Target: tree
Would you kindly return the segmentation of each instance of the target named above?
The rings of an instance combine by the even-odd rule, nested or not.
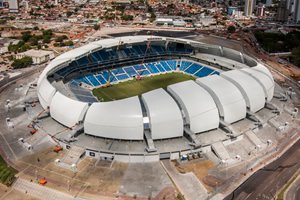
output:
[[[292,52],[292,59],[293,63],[294,63],[298,66],[300,66],[300,46],[298,46],[298,47],[293,49]]]
[[[51,36],[43,36],[43,43],[50,43],[51,41]]]
[[[64,35],[57,37],[55,40],[55,42],[62,42],[66,39],[67,39],[69,38],[65,35]]]
[[[20,59],[15,59],[12,64],[13,68],[17,69],[22,68],[28,67],[28,66],[32,65],[33,62],[31,57],[24,57]]]
[[[93,26],[94,30],[99,30],[100,29],[100,25],[96,24]]]
[[[0,23],[1,25],[6,24],[7,21],[4,19],[0,19]]]
[[[129,21],[133,20],[133,16],[131,15],[122,15],[121,18],[122,20]]]
[[[34,46],[38,45],[38,38],[36,37],[31,37],[29,41],[32,46]]]
[[[25,31],[27,32],[23,32],[22,35],[22,39],[24,42],[28,42],[29,40],[32,36],[30,31]]]
[[[229,34],[230,33],[234,33],[236,30],[237,29],[233,26],[229,26],[227,30]]]
[[[50,29],[46,30],[43,30],[43,36],[47,36],[45,35],[49,36],[52,36],[53,35],[53,31]]]
[[[67,17],[69,17],[74,13],[71,11],[69,11],[66,13]]]
[[[64,46],[70,46],[74,45],[73,41],[69,40],[69,41],[64,42]]]

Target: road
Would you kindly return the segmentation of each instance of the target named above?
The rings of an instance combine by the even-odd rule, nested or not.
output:
[[[292,184],[286,193],[286,195],[285,200],[299,200],[300,198],[300,177],[298,177]]]
[[[297,141],[288,151],[283,154],[280,158],[258,171],[253,175],[246,181],[241,185],[232,193],[225,198],[225,200],[249,200],[258,199],[262,200],[266,199],[273,199],[277,191],[279,191],[297,171],[300,167],[300,140]],[[299,189],[298,191],[297,195],[299,193]]]

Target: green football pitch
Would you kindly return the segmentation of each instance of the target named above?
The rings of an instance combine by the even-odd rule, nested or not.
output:
[[[188,80],[195,80],[195,77],[183,73],[173,72],[174,73],[169,73],[158,75],[146,77],[144,77],[140,80],[135,79],[111,85],[111,86],[104,88],[97,88],[93,90],[93,95],[97,97],[99,101],[104,101],[102,102],[117,100],[126,98],[142,94],[149,91],[160,88],[165,88],[169,85],[180,82]]]

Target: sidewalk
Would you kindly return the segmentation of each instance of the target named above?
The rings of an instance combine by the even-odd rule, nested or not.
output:
[[[49,188],[45,186],[42,186],[36,183],[32,182],[19,178],[18,178],[16,182],[13,184],[12,188],[13,188],[21,192],[32,196],[40,199],[47,200],[73,200],[74,198],[72,196],[62,192]]]
[[[190,172],[185,174],[180,174],[175,168],[169,160],[163,160],[165,161],[161,161],[162,166],[175,184],[179,190],[184,196],[186,200],[203,200],[208,198],[208,194],[206,189],[193,173]]]

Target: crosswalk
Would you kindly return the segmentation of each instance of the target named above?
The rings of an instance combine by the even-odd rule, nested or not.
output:
[[[75,198],[68,194],[52,189],[45,186],[40,185],[36,183],[32,182],[20,178],[19,177],[13,185],[13,188],[21,192],[26,193],[31,196],[41,199],[46,200],[75,200],[73,199]]]

